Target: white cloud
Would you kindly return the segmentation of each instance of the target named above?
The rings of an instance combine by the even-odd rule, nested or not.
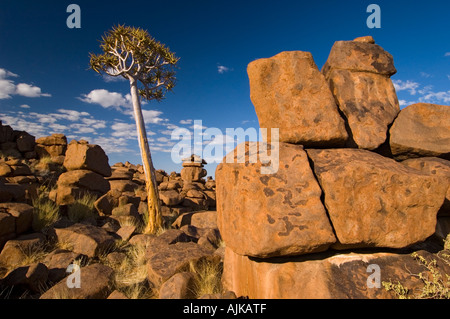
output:
[[[112,124],[111,128],[114,132],[111,135],[114,137],[119,137],[127,139],[136,139],[137,137],[136,125],[134,124],[119,122]]]
[[[142,114],[144,119],[144,122],[148,124],[157,124],[165,120],[159,117],[163,112],[154,110],[142,110]],[[134,116],[133,114],[133,118],[134,120]]]
[[[25,104],[21,105],[18,107],[25,109],[30,109],[31,107],[29,105]]]
[[[450,52],[446,52],[444,56],[447,57],[449,57],[450,56]]]
[[[80,120],[85,124],[93,128],[98,129],[106,128],[106,121],[94,119],[92,118],[84,118]]]
[[[420,102],[434,103],[438,104],[439,103],[450,103],[450,90],[448,91],[434,92],[430,91],[428,92],[418,100],[422,101]]]
[[[75,110],[59,109],[56,111],[59,113],[53,113],[50,115],[58,119],[62,119],[67,120],[72,122],[76,122],[80,120],[83,116],[84,117],[90,116],[90,114],[86,112],[80,112]]]
[[[405,100],[399,100],[399,103],[400,107],[407,106],[408,104],[409,103]]]
[[[393,80],[393,83],[396,90],[398,92],[405,90],[409,91],[410,96],[411,95],[415,95],[417,93],[417,89],[420,85],[419,83],[408,80],[406,82],[401,80]]]
[[[11,98],[11,95],[15,93],[15,85],[13,81],[12,80],[8,80],[5,78],[12,77],[17,77],[17,75],[8,71],[4,69],[0,68],[0,99],[6,99]]]
[[[87,94],[83,94],[81,98],[78,98],[82,101],[91,104],[98,104],[105,108],[111,107],[119,111],[123,112],[122,108],[131,108],[131,97],[128,93],[126,96],[116,92],[110,92],[104,89],[96,89],[91,91],[91,92]]]
[[[191,119],[187,119],[185,120],[181,120],[179,123],[183,125],[187,125],[192,124],[193,120]]]
[[[11,72],[2,68],[0,68],[0,79],[4,79],[8,77],[18,77],[18,75]]]
[[[41,92],[41,88],[24,83],[20,83],[16,86],[16,90],[15,94],[23,96],[32,98],[39,97],[51,97],[51,95],[47,93],[43,93]]]
[[[156,139],[158,140],[156,141],[164,143],[169,142],[171,142],[171,140],[166,137],[160,137]]]
[[[0,99],[8,99],[12,97],[12,95],[18,95],[32,98],[39,97],[51,97],[51,94],[41,92],[41,88],[28,84],[24,83],[20,83],[15,85],[13,80],[6,79],[12,77],[18,77],[18,75],[4,69],[0,68]]]
[[[233,70],[228,67],[222,65],[218,65],[217,68],[218,73],[221,74],[231,71]]]
[[[420,72],[420,75],[425,78],[427,78],[434,77],[432,75],[425,72]]]

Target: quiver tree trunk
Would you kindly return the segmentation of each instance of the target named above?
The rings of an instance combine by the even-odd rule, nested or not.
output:
[[[151,155],[146,132],[137,85],[137,80],[131,77],[130,82],[131,94],[137,130],[139,144],[145,176],[147,195],[148,193],[148,223],[146,229],[146,233],[155,234],[162,226],[162,218],[160,201],[157,186],[155,170],[153,166]]]

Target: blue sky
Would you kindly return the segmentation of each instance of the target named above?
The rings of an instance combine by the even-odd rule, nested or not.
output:
[[[170,151],[177,142],[171,140],[171,132],[178,127],[193,131],[194,120],[202,120],[203,129],[214,127],[222,131],[225,139],[226,128],[258,128],[258,120],[249,96],[249,85],[246,69],[248,64],[255,59],[269,57],[283,51],[298,50],[311,52],[319,69],[324,65],[334,41],[351,40],[359,36],[372,35],[378,44],[393,55],[398,72],[393,78],[402,107],[418,101],[450,105],[450,1],[363,1],[359,0],[283,1],[213,1],[107,1],[8,1],[0,0],[0,120],[16,129],[26,130],[37,137],[63,132],[70,139],[84,139],[102,146],[108,154],[111,165],[119,161],[141,163],[133,119],[129,112],[129,84],[124,81],[111,81],[88,69],[89,52],[99,53],[98,41],[106,30],[119,23],[147,29],[152,36],[169,46],[180,58],[176,87],[162,103],[153,102],[143,105],[155,168],[180,172],[181,165],[172,161]],[[81,7],[81,29],[70,29],[66,26],[67,6],[73,2]],[[381,29],[368,29],[366,7],[373,2],[381,7]],[[206,165],[209,175],[213,175],[217,162]]]

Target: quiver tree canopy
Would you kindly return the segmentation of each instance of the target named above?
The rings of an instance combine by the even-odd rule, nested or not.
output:
[[[175,84],[175,73],[174,68],[179,59],[171,52],[167,46],[157,41],[145,30],[133,27],[118,25],[105,33],[102,38],[100,46],[104,53],[102,54],[90,54],[90,65],[92,69],[98,73],[103,73],[115,77],[121,76],[129,80],[132,78],[139,82],[139,95],[146,100],[162,100],[166,92],[172,90]]]

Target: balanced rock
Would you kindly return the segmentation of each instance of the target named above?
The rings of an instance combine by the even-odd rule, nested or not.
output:
[[[188,166],[190,167],[183,167],[181,170],[181,176],[182,180],[189,183],[189,182],[193,182],[202,180],[203,177],[206,177],[207,173],[205,169],[200,166],[201,167],[192,166]]]
[[[348,138],[344,121],[340,116],[336,104],[325,79],[316,66],[311,53],[298,51],[283,52],[271,58],[257,60],[250,63],[247,69],[250,81],[250,93],[259,121],[261,128],[279,128],[279,141],[312,146],[321,146],[325,147],[343,145]]]
[[[238,254],[262,258],[304,254],[326,250],[336,240],[321,199],[322,192],[310,167],[307,155],[302,146],[284,143],[279,144],[279,169],[275,174],[261,175],[262,165],[260,159],[255,163],[222,163],[216,168],[218,225],[222,236],[228,247]],[[252,143],[246,143],[246,153],[251,157],[253,151],[257,148],[251,147]]]
[[[317,150],[309,149],[308,154],[313,163],[315,173],[324,193],[324,201],[339,243],[335,248],[358,247],[373,247],[402,248],[423,241],[433,234],[435,230],[437,213],[444,201],[448,186],[440,177],[426,174],[414,169],[409,168],[393,160],[365,150],[349,149]]]
[[[392,153],[397,160],[403,160],[408,158],[425,157],[440,157],[450,160],[450,106],[421,103],[408,106],[401,111],[391,128],[390,133],[390,145]]]
[[[390,77],[396,73],[392,56],[371,41],[337,41],[332,48],[329,57],[322,70],[341,111],[345,115],[353,141],[358,148],[374,150],[386,141],[388,127],[394,120],[400,110],[396,92]]]
[[[108,162],[108,157],[100,146],[85,143],[81,143],[76,141],[72,141],[69,145],[66,152],[66,156],[64,162],[64,167],[68,170],[80,170],[80,169],[93,171],[105,177],[111,176],[111,168]]]

